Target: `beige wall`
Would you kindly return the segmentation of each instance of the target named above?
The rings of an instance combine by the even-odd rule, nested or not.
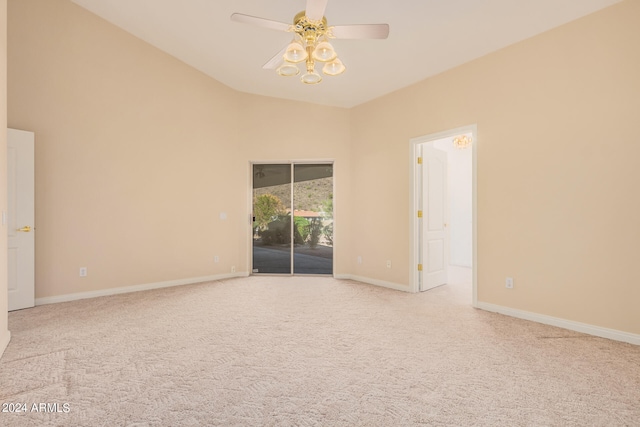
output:
[[[334,216],[335,220],[334,239],[334,273],[339,275],[348,273],[347,262],[350,244],[347,225],[350,217],[348,206],[350,195],[350,115],[349,110],[288,101],[271,98],[237,93],[240,109],[240,122],[238,128],[238,138],[241,142],[238,149],[239,156],[248,162],[327,160],[334,161]],[[246,194],[245,187],[238,186],[234,191]]]
[[[0,190],[0,213],[7,211],[7,178],[6,157],[7,99],[6,89],[7,77],[7,0],[0,0]],[[7,229],[2,225],[0,235],[0,356],[2,355],[10,338],[8,327],[8,317],[6,313],[8,309],[7,288]]]
[[[232,265],[247,272],[248,256],[247,197],[250,161],[333,159],[336,163],[336,272],[407,286],[409,279],[409,138],[472,124],[478,124],[478,293],[480,301],[639,334],[640,320],[634,303],[640,299],[640,273],[633,269],[640,239],[640,207],[635,186],[640,181],[639,150],[634,122],[640,110],[640,53],[639,2],[628,1],[351,110],[317,106],[237,93],[65,0],[9,0],[8,99],[9,126],[36,132],[36,294],[38,298],[117,287],[228,273]],[[506,291],[503,279],[508,275],[515,277],[515,290]],[[78,278],[78,268],[88,266],[89,277]],[[220,221],[218,213],[227,212],[228,220]],[[393,261],[393,269],[385,268],[387,258]],[[221,257],[219,265],[212,262],[214,254]]]
[[[462,126],[478,124],[478,301],[639,334],[640,330],[640,271],[634,266],[640,254],[640,218],[638,118],[640,111],[640,1],[628,1],[505,49],[352,110],[353,159],[353,206],[377,214],[351,223],[353,251],[373,263],[351,266],[364,276],[408,284],[409,227],[406,210],[409,205],[409,139]],[[505,276],[515,277],[515,290],[504,289]],[[383,259],[394,258],[394,270],[384,268]]]
[[[36,298],[40,298],[126,286],[229,274],[233,265],[239,273],[248,271],[248,193],[250,160],[335,158],[338,177],[342,175],[348,154],[348,118],[343,110],[239,94],[66,0],[13,0],[9,2],[9,126],[36,132]],[[303,131],[319,128],[318,118],[333,124],[329,130],[340,135],[327,144],[324,135],[302,138]],[[79,267],[88,267],[88,277],[79,278]],[[298,123],[290,123],[294,117],[306,118]],[[226,212],[228,220],[220,220],[220,212]],[[214,265],[213,256],[220,256],[220,262]]]

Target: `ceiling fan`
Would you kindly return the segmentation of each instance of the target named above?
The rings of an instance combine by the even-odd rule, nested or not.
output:
[[[323,74],[333,76],[343,73],[346,68],[329,42],[331,38],[344,39],[387,39],[389,32],[389,24],[369,24],[328,26],[327,21],[324,14],[328,0],[307,0],[305,10],[294,16],[293,24],[289,24],[271,20],[238,13],[231,14],[231,21],[256,25],[275,30],[291,32],[294,34],[292,42],[285,47],[263,66],[264,69],[274,69],[282,76],[297,76],[300,72],[299,64],[304,63],[306,72],[301,76],[301,81],[306,84],[316,84],[322,82],[322,77],[316,70],[316,62],[324,63],[322,70]]]

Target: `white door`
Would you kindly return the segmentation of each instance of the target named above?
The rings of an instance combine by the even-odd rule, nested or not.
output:
[[[419,290],[424,291],[447,283],[448,254],[447,211],[448,202],[447,197],[447,153],[427,145],[422,145],[422,196],[423,204],[422,209],[423,213],[422,222],[422,261],[423,267]]]
[[[8,307],[11,311],[35,306],[35,282],[34,195],[34,136],[32,132],[8,129],[7,141],[8,201]]]

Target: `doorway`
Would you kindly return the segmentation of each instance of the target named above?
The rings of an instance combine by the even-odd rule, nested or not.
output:
[[[252,163],[252,170],[252,268],[252,274],[280,274],[333,275],[333,163],[326,163]]]
[[[473,125],[411,139],[411,210],[412,214],[411,229],[411,266],[410,285],[413,292],[424,291],[443,284],[461,281],[472,284],[474,306],[477,301],[477,194],[477,128]]]

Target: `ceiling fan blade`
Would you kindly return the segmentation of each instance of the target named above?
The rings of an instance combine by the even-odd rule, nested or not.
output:
[[[233,13],[231,16],[231,20],[237,22],[255,25],[275,30],[284,31],[288,31],[292,25],[280,22],[252,16],[238,13]]]
[[[305,13],[308,19],[318,21],[322,19],[327,5],[328,0],[307,0],[306,6]]]
[[[335,38],[344,39],[386,39],[389,34],[389,24],[362,24],[360,25],[346,25],[334,26],[331,32]]]
[[[280,65],[282,65],[284,61],[283,56],[286,50],[287,46],[286,46],[280,51],[266,63],[264,64],[262,68],[265,69],[276,69],[280,67]]]

